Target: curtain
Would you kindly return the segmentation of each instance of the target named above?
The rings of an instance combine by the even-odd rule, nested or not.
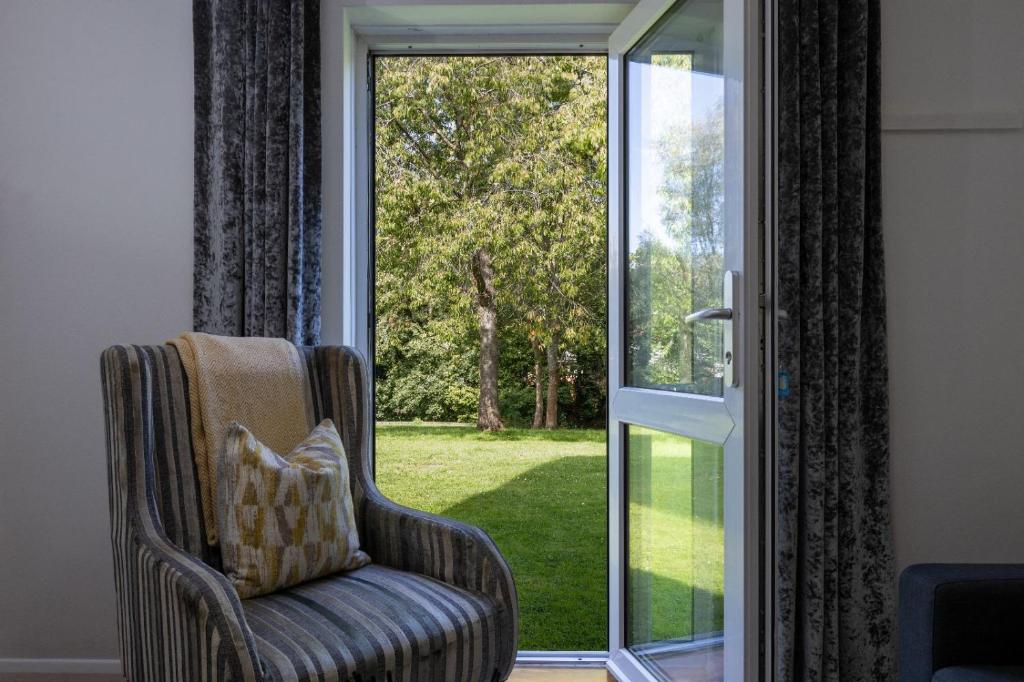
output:
[[[194,330],[226,335],[283,337],[303,346],[319,343],[321,255],[321,169],[319,3],[315,0],[193,0],[193,24],[195,57]]]
[[[778,0],[778,173],[778,246],[779,362],[777,542],[777,680],[890,680],[895,678],[894,571],[890,527],[886,319],[880,185],[880,53],[879,0]]]

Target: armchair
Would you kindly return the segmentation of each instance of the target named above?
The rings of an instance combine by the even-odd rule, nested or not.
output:
[[[124,671],[129,680],[358,680],[365,682],[405,679],[501,682],[510,674],[517,650],[518,612],[516,589],[508,566],[487,534],[476,527],[399,506],[381,495],[373,481],[368,462],[369,419],[365,365],[358,353],[343,347],[303,348],[317,419],[333,418],[345,444],[361,541],[374,563],[355,571],[330,576],[264,596],[242,601],[220,570],[219,551],[206,543],[190,439],[188,390],[180,361],[173,346],[111,346],[101,357],[107,440],[111,522],[120,646]]]
[[[966,564],[919,564],[906,568],[900,578],[899,628],[900,632],[900,679],[905,682],[997,682],[1024,681],[1024,565]]]

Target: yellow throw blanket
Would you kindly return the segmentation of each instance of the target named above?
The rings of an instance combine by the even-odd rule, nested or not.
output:
[[[288,453],[306,438],[315,424],[308,376],[304,362],[297,348],[285,339],[216,336],[202,333],[187,332],[168,342],[176,347],[188,379],[192,438],[208,542],[214,546],[218,541],[216,509],[217,491],[217,463],[223,451],[229,426],[236,421],[245,427],[260,441],[278,453]]]

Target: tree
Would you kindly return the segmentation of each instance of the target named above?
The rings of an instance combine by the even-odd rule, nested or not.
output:
[[[534,357],[535,407],[533,425],[554,428],[558,425],[558,393],[563,373],[560,366],[568,347],[599,346],[603,354],[605,321],[606,159],[605,120],[606,73],[600,60],[563,57],[561,63],[572,69],[572,85],[564,99],[549,105],[546,114],[531,121],[532,133],[524,137],[515,157],[508,161],[509,203],[520,217],[514,241],[518,262],[524,266],[514,279],[529,331]],[[503,169],[497,169],[495,174],[504,177]],[[541,373],[542,360],[547,370]]]
[[[396,391],[408,376],[424,376],[437,361],[436,348],[448,348],[460,357],[451,362],[465,369],[467,357],[476,357],[476,377],[460,372],[457,386],[477,385],[477,427],[490,430],[502,428],[500,392],[516,393],[504,376],[530,377],[534,384],[533,407],[535,420],[546,396],[545,416],[557,420],[559,369],[565,344],[603,344],[604,308],[604,64],[601,58],[573,56],[485,57],[447,57],[381,58],[376,61],[376,281],[378,405],[384,413],[402,418],[417,401],[408,399],[412,387]],[[525,364],[518,371],[509,364],[522,355],[501,349],[507,337],[528,344]],[[452,416],[456,405],[431,405],[428,413]],[[539,349],[543,349],[547,389],[542,396]]]

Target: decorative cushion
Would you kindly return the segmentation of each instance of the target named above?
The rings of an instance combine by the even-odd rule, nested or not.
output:
[[[226,436],[224,453],[218,465],[218,519],[223,569],[243,599],[268,593],[325,575],[366,565],[371,559],[360,549],[352,502],[347,459],[339,434],[330,420],[323,420],[304,441],[283,457],[261,443],[242,425],[233,422]]]

